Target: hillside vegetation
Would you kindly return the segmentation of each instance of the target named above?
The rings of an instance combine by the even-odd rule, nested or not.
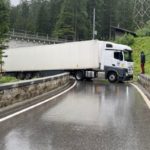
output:
[[[136,76],[141,73],[140,62],[140,54],[142,50],[144,52],[146,57],[145,72],[146,74],[150,74],[150,37],[139,37],[134,39],[134,43],[130,46],[133,48],[133,52],[134,66],[134,75]]]

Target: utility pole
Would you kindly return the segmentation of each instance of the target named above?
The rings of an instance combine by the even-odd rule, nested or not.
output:
[[[111,25],[112,23],[112,17],[110,13],[110,19],[109,32],[109,40],[113,39],[112,38],[112,29],[111,31],[112,27]]]
[[[95,7],[93,10],[93,41],[95,38],[95,36],[97,33],[95,29]]]

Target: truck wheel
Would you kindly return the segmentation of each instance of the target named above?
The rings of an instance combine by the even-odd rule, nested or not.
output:
[[[75,74],[75,76],[76,80],[81,81],[84,79],[84,72],[82,71],[77,71]]]
[[[25,78],[27,80],[32,78],[32,77],[31,73],[26,73]]]
[[[40,73],[36,72],[38,73],[35,73],[34,77],[37,78],[41,77],[40,76]]]
[[[17,79],[22,80],[25,78],[24,73],[18,73],[17,75]]]
[[[109,82],[114,83],[117,81],[117,74],[115,72],[111,72],[108,74],[108,78]]]

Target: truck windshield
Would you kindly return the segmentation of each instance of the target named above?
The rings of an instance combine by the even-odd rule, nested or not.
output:
[[[125,51],[124,54],[124,60],[128,62],[133,62],[132,55],[132,51]]]

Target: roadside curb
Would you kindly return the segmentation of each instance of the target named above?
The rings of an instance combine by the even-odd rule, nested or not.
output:
[[[147,92],[146,89],[143,88],[140,84],[136,83],[130,83],[132,86],[136,88],[139,93],[140,93],[148,107],[150,110],[150,93]]]
[[[50,101],[66,93],[70,90],[76,86],[76,81],[72,79],[70,79],[70,82],[56,89],[49,92],[43,94],[39,96],[37,96],[33,98],[23,102],[19,102],[19,103],[13,105],[6,108],[0,109],[0,122],[2,122],[8,119],[18,115],[22,113],[30,110],[41,105]]]

